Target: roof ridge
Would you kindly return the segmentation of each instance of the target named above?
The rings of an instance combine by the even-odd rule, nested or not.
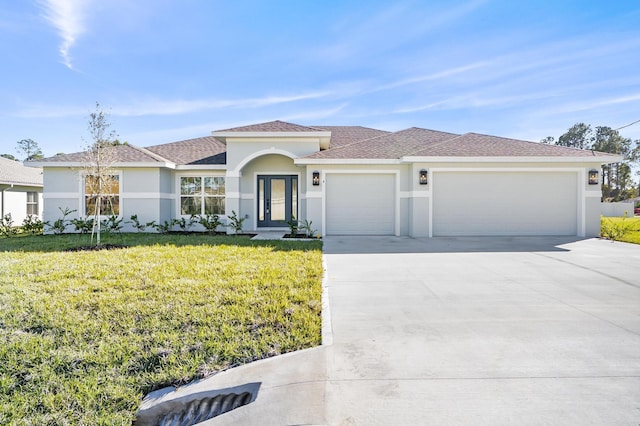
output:
[[[263,127],[274,124],[280,124],[304,130],[315,131],[319,131],[321,130],[312,127],[284,121],[280,120],[272,120],[272,121],[250,124],[251,125],[240,126],[224,129],[216,130],[212,132],[213,134],[221,132],[263,132],[267,133],[272,132],[287,132],[292,130],[281,130],[274,130],[270,129],[266,130],[262,129],[258,130],[251,130],[253,128],[258,129],[262,126]]]
[[[356,141],[346,144],[338,146],[334,148],[330,148],[324,151],[340,150],[338,149],[340,149],[352,146],[358,144],[370,141],[374,139],[375,139],[387,136],[394,133],[394,132],[383,131],[387,133],[376,136]],[[375,129],[371,128],[374,130],[378,130],[380,129]],[[345,126],[348,127],[350,126]]]
[[[129,144],[132,148],[138,150],[138,151],[150,156],[158,161],[170,163],[174,163],[173,162],[153,152],[146,148],[137,146],[138,145]]]

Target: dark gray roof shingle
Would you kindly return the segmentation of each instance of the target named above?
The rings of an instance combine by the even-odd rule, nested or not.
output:
[[[183,165],[190,164],[226,164],[226,145],[211,135],[207,137],[203,137],[165,144],[147,147],[148,150],[165,158],[177,164]]]

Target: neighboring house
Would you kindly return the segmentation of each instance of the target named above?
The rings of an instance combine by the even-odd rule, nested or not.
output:
[[[245,218],[244,231],[285,229],[291,217],[311,221],[322,235],[405,235],[417,237],[477,235],[552,235],[597,236],[600,228],[600,187],[597,174],[602,164],[621,161],[621,156],[472,133],[462,135],[417,128],[412,128],[393,133],[359,126],[305,126],[277,121],[212,132],[211,136],[143,148],[127,145],[117,146],[117,161],[114,165],[117,182],[109,192],[116,212],[126,220],[135,213],[142,220],[161,222],[194,214],[217,213],[226,218],[233,212]],[[44,168],[45,198],[45,220],[54,221],[59,215],[58,207],[74,209],[84,216],[92,194],[86,194],[80,169],[87,154],[78,153],[47,158],[33,163]]]
[[[15,226],[21,225],[24,219],[29,215],[36,216],[42,218],[43,171],[39,168],[25,167],[22,163],[2,157],[0,157],[0,208],[1,218],[10,213]]]

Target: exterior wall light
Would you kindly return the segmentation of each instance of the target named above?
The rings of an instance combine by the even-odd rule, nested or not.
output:
[[[421,169],[419,172],[419,183],[420,185],[424,185],[428,184],[428,171],[424,169]]]
[[[312,185],[315,186],[319,186],[320,184],[320,174],[318,171],[314,171],[312,174]]]
[[[590,169],[588,173],[588,184],[591,185],[597,185],[599,182],[599,174],[598,170],[594,169]]]

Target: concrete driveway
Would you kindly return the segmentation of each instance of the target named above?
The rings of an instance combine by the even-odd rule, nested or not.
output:
[[[580,241],[560,238],[446,238],[424,239],[394,238],[327,238],[325,246],[334,345],[327,349],[326,421],[332,425],[419,425],[503,425],[526,424],[563,425],[640,425],[640,246],[593,239]]]
[[[325,345],[239,367],[206,379],[191,390],[219,389],[253,381],[262,385],[255,402],[203,423],[209,425],[279,425],[292,424],[377,425],[640,425],[640,246],[594,239],[548,238],[447,238],[421,239],[372,237],[325,238],[326,282],[329,303],[325,310]]]

